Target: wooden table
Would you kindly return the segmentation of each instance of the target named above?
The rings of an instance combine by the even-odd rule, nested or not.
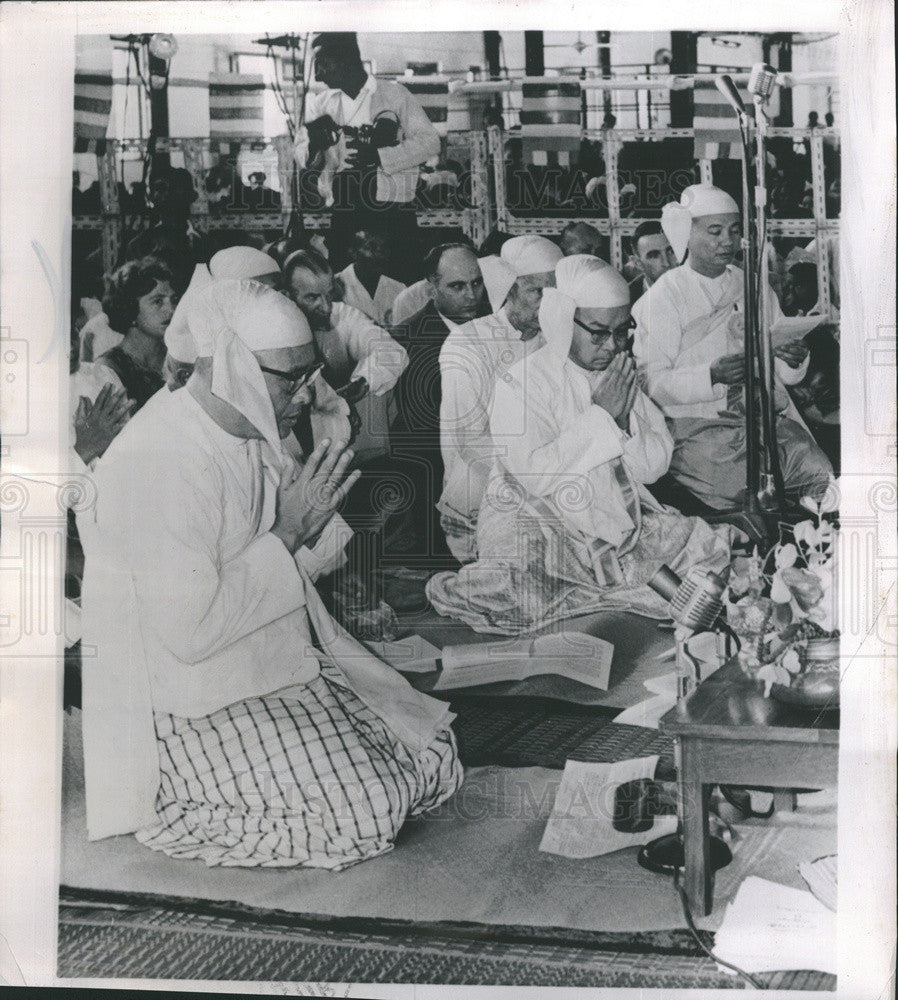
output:
[[[837,781],[839,712],[819,713],[763,698],[763,686],[747,677],[732,658],[660,719],[660,730],[677,738],[680,745],[680,770],[679,777],[685,860],[685,887],[693,912],[711,913],[713,897],[713,875],[709,863],[709,798],[713,784],[779,788],[812,788],[835,787]]]

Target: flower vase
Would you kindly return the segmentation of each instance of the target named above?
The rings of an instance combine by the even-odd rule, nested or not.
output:
[[[727,615],[728,624],[739,641],[739,651],[736,658],[744,673],[753,678],[769,658],[766,637],[770,632],[776,608],[774,602],[768,598],[757,596],[750,596],[742,599],[728,608]]]
[[[840,659],[839,654],[839,635],[811,637],[797,647],[801,668],[788,685],[775,683],[771,687],[771,697],[784,703],[816,710],[836,710],[839,706]]]

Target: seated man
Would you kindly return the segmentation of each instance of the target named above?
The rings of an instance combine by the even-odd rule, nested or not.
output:
[[[389,325],[392,307],[399,293],[405,290],[405,285],[389,276],[391,249],[388,237],[362,229],[350,240],[349,249],[352,262],[336,276],[343,286],[342,301],[364,313],[370,319],[382,327]]]
[[[585,222],[572,222],[565,226],[560,235],[559,245],[564,256],[568,256],[585,254],[598,256],[602,245],[602,237],[597,228]]]
[[[539,322],[547,344],[517,363],[496,380],[489,425],[497,455],[477,523],[478,561],[454,573],[439,573],[428,582],[427,595],[438,612],[462,620],[478,631],[514,633],[612,606],[658,617],[667,616],[667,605],[645,585],[663,562],[682,575],[694,566],[720,571],[729,561],[729,526],[713,529],[703,522],[659,505],[644,487],[666,472],[673,446],[662,414],[637,386],[635,367],[629,352],[631,328],[628,284],[618,272],[591,255],[566,257],[556,266],[556,288],[544,289]]]
[[[489,409],[497,376],[544,344],[539,328],[539,308],[544,288],[554,284],[554,268],[563,255],[553,242],[536,234],[510,238],[502,245],[500,258],[481,258],[480,265],[491,300],[497,307],[490,316],[470,321],[450,332],[440,352],[441,391],[440,440],[445,471],[442,495],[438,505],[441,515],[441,525],[451,552],[462,564],[476,558],[476,520],[492,466],[495,451],[489,429]]]
[[[245,300],[225,323],[205,298],[189,318],[198,353],[195,372],[183,390],[159,393],[123,431],[103,458],[83,595],[85,639],[96,647],[96,659],[85,661],[83,701],[87,822],[90,839],[135,832],[139,842],[174,857],[201,859],[208,865],[341,868],[389,850],[404,819],[438,804],[455,791],[462,779],[446,706],[414,691],[404,679],[340,630],[323,608],[306,568],[307,548],[324,531],[356,474],[345,478],[351,457],[341,443],[319,445],[299,475],[281,448],[316,371],[312,334],[300,311],[282,295],[245,282]]]
[[[463,244],[446,244],[434,248],[425,259],[424,265],[431,291],[431,300],[402,326],[395,328],[396,336],[408,351],[409,364],[398,384],[396,392],[397,416],[391,427],[392,456],[403,461],[404,471],[411,475],[409,485],[414,502],[407,514],[407,528],[415,535],[413,544],[426,555],[446,552],[435,506],[442,491],[444,470],[440,447],[440,422],[441,388],[439,355],[450,331],[491,311],[479,263],[472,249]]]
[[[328,261],[313,251],[299,250],[290,255],[284,265],[284,284],[289,295],[306,316],[319,352],[324,361],[324,377],[335,390],[349,392],[348,385],[364,380],[364,384],[352,389],[362,426],[354,446],[358,462],[367,462],[389,452],[389,394],[409,362],[406,350],[383,329],[350,304],[333,301],[334,276]]]
[[[662,275],[633,307],[636,321],[635,355],[652,400],[665,412],[676,445],[671,464],[672,475],[708,506],[722,510],[743,500],[746,486],[745,447],[743,273],[732,263],[739,242],[740,218],[737,204],[725,191],[703,183],[686,188],[679,203],[665,206],[661,222],[678,260],[686,262]],[[784,344],[775,351],[775,392],[777,448],[786,489],[797,497],[823,493],[832,477],[832,466],[803,425],[785,387],[802,381],[808,367],[808,349],[801,341]],[[771,326],[783,315],[772,289],[767,299]]]
[[[677,261],[669,242],[662,229],[659,221],[648,220],[639,224],[632,237],[633,260],[639,273],[630,283],[632,305],[650,288],[661,275],[677,265]]]

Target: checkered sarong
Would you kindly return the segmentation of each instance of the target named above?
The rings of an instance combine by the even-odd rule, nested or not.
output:
[[[405,819],[437,806],[453,794],[461,784],[462,774],[452,731],[443,732],[416,758],[349,689],[341,685],[338,671],[323,664],[320,675],[307,684],[233,705],[201,718],[190,719],[155,713],[161,780],[156,806],[159,822],[136,833],[139,842],[176,858],[201,859],[211,866],[316,867],[338,870],[388,851]]]

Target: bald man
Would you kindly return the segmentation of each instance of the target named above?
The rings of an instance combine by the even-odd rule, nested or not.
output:
[[[602,237],[598,230],[592,225],[582,222],[575,222],[567,225],[562,231],[559,243],[564,256],[586,254],[598,256],[602,243]]]
[[[431,298],[422,309],[394,331],[396,338],[408,351],[409,365],[397,384],[395,398],[399,414],[390,429],[393,452],[414,462],[417,469],[411,487],[413,499],[406,527],[415,536],[413,544],[421,554],[445,556],[448,552],[439,521],[436,505],[442,492],[444,469],[440,446],[440,410],[442,397],[439,358],[444,342],[452,330],[491,311],[479,263],[474,251],[465,243],[439,245],[425,257],[424,268]]]
[[[685,262],[661,275],[633,307],[637,323],[634,352],[650,396],[665,413],[676,444],[670,468],[674,476],[707,506],[721,510],[743,501],[746,487],[744,324],[744,273],[733,264],[741,233],[739,206],[725,191],[703,183],[685,189],[679,202],[664,206],[661,225],[678,260]],[[797,499],[804,495],[819,496],[832,480],[832,467],[805,427],[785,387],[801,382],[808,368],[808,348],[798,340],[775,349],[774,374],[777,444],[786,489]],[[783,315],[772,289],[767,297],[768,322],[772,327]]]
[[[614,605],[662,618],[667,608],[644,584],[663,562],[683,573],[694,566],[720,570],[729,561],[729,528],[713,529],[698,519],[685,517],[658,504],[644,486],[665,474],[674,447],[662,413],[639,388],[630,352],[631,330],[628,284],[617,271],[590,255],[575,255],[562,259],[555,268],[556,287],[543,290],[539,319],[545,345],[512,366],[496,380],[489,422],[496,457],[477,521],[477,560],[455,573],[438,573],[427,585],[427,595],[438,612],[462,620],[479,631],[514,633]]]

